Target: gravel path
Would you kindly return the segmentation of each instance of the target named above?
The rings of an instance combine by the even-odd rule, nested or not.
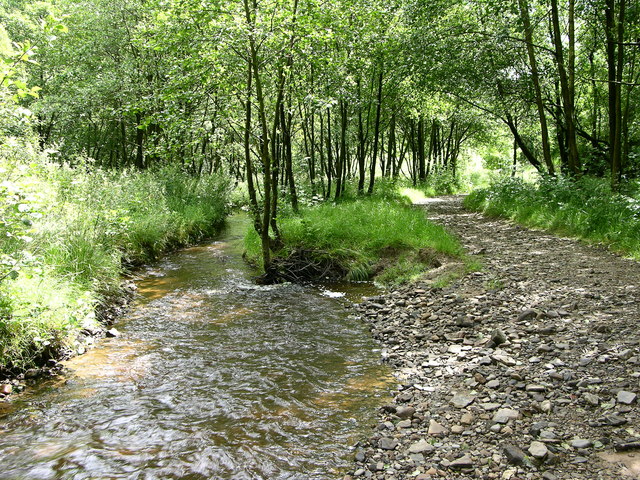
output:
[[[427,281],[367,300],[359,307],[372,332],[384,347],[384,358],[394,369],[401,385],[393,401],[380,410],[379,423],[373,427],[370,437],[357,447],[353,472],[344,478],[397,479],[534,479],[611,480],[640,478],[640,264],[592,246],[521,227],[463,210],[460,197],[440,197],[424,203],[428,216],[459,236],[466,249],[482,258],[484,270],[470,274],[444,288],[435,288]]]

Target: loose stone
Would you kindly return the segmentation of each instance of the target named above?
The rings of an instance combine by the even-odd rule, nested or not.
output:
[[[430,435],[437,436],[442,436],[447,434],[448,433],[448,429],[439,423],[432,419],[431,418],[428,430],[428,434]]]
[[[460,393],[456,393],[451,400],[451,402],[455,407],[460,409],[465,408],[475,401],[475,396],[470,394]]]
[[[627,391],[619,391],[616,398],[618,403],[629,405],[635,402],[637,397],[635,393]]]
[[[495,414],[493,418],[493,422],[501,424],[505,424],[512,420],[518,419],[520,415],[518,411],[513,409],[507,408],[503,408],[498,410]]]
[[[533,441],[527,451],[535,458],[542,460],[547,456],[549,452],[547,447],[544,443],[537,441]]]

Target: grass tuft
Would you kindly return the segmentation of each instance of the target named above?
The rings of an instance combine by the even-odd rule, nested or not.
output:
[[[386,272],[377,278],[387,284],[391,284],[408,281],[430,267],[419,260],[418,252],[422,249],[429,248],[444,256],[459,256],[463,253],[460,244],[441,227],[427,220],[424,211],[390,198],[364,197],[357,200],[348,200],[336,204],[326,203],[302,209],[299,216],[288,216],[280,219],[280,228],[285,246],[277,255],[285,259],[294,251],[314,251],[314,256],[329,257],[335,264],[335,270],[346,272],[344,278],[350,280],[370,280],[373,274]],[[245,243],[248,257],[259,263],[260,253],[260,242],[255,232],[249,231]],[[387,263],[381,267],[380,262]],[[384,261],[392,256],[390,261]]]

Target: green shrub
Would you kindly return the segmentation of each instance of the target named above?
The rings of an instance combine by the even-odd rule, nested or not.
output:
[[[505,179],[492,185],[488,188],[475,191],[465,199],[465,205],[469,208],[482,211],[490,215],[507,217],[523,224],[610,245],[615,249],[628,253],[636,258],[640,258],[640,194],[633,184],[625,185],[624,194],[612,192],[608,181],[604,179],[586,177],[576,180],[564,177],[548,177],[539,179],[536,183],[528,183],[515,179]]]

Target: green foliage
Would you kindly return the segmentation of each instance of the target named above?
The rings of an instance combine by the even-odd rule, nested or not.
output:
[[[94,308],[105,298],[118,293],[121,275],[126,267],[153,259],[165,250],[195,241],[214,232],[223,220],[228,187],[226,181],[217,176],[190,177],[175,167],[143,172],[116,172],[93,168],[90,163],[79,161],[75,168],[50,164],[46,157],[23,149],[21,153],[31,157],[31,163],[16,162],[15,151],[4,145],[0,158],[0,234],[3,238],[0,248],[0,367],[23,369],[65,346],[87,322],[94,322]]]
[[[279,218],[285,248],[279,254],[284,257],[296,249],[310,250],[320,255],[325,255],[347,272],[346,278],[352,280],[363,280],[371,278],[377,263],[388,260],[389,266],[394,265],[380,280],[388,284],[409,280],[428,267],[415,259],[415,255],[409,256],[408,252],[416,252],[427,247],[448,256],[459,256],[463,252],[458,242],[441,227],[427,220],[423,211],[394,200],[376,197],[366,197],[356,200],[344,201],[337,204],[326,203],[302,210],[299,216]],[[259,250],[259,238],[252,231],[246,237],[247,256],[253,259]],[[413,258],[413,265],[408,267],[409,258]],[[401,265],[394,266],[400,258]]]
[[[576,180],[565,177],[545,177],[534,183],[529,183],[516,179],[505,179],[494,184],[488,188],[475,191],[465,199],[465,205],[470,208],[483,211],[490,215],[507,217],[525,225],[542,228],[596,242],[602,242],[640,259],[640,191],[632,184],[627,184],[625,194],[613,193],[607,180],[586,177]]]

